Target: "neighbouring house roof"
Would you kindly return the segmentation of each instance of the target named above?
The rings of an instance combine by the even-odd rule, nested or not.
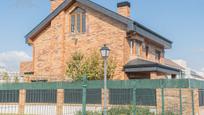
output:
[[[131,31],[136,32],[141,35],[146,37],[151,40],[159,44],[160,44],[166,48],[171,48],[172,42],[164,37],[156,33],[139,23],[129,18],[123,16],[106,8],[105,8],[100,5],[93,2],[89,0],[66,0],[57,8],[49,15],[42,21],[31,31],[25,36],[27,44],[29,40],[35,36],[39,33],[46,27],[50,24],[51,20],[57,16],[61,11],[70,6],[75,2],[79,2],[81,4],[93,9],[110,17],[114,19],[127,25],[127,31]]]
[[[182,68],[183,72],[184,76],[185,74],[185,78],[191,78],[195,79],[193,78],[198,79],[202,79],[203,81],[204,77],[202,74],[202,72],[198,72],[197,70],[193,70],[187,66],[186,62],[184,61],[174,61],[174,63],[175,63],[182,67],[183,69]]]
[[[148,72],[155,71],[171,74],[179,74],[181,70],[177,68],[172,67],[165,65],[154,62],[149,61],[141,59],[134,59],[130,61],[124,66],[124,71],[128,73],[129,72]]]
[[[185,70],[185,68],[176,63],[169,59],[164,58],[164,65],[166,65],[170,67],[176,68],[181,70]]]
[[[204,79],[204,77],[200,75],[196,72],[192,70],[190,70],[191,77],[192,76],[196,78],[203,79]]]
[[[25,62],[21,62],[20,67],[20,74],[22,75],[28,73],[28,74],[33,73],[33,65],[32,61],[29,61]]]

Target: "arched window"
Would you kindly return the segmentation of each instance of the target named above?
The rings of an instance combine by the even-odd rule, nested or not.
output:
[[[82,33],[86,32],[86,15],[85,10],[82,9],[78,7],[72,12],[71,13],[71,25],[70,29],[72,33]]]

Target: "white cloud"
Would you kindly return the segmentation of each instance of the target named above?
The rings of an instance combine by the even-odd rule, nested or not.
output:
[[[31,57],[29,55],[22,51],[10,51],[6,52],[1,52],[0,55],[0,66],[4,66],[8,71],[19,71],[20,62],[22,61],[26,61],[31,60]]]

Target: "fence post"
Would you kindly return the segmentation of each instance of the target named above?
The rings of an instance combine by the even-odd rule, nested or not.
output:
[[[82,86],[83,90],[82,97],[82,115],[86,115],[86,99],[87,85],[87,79],[85,75],[83,78],[83,82]]]
[[[26,97],[26,90],[24,89],[20,89],[19,92],[19,108],[18,113],[20,114],[24,114],[25,107]]]
[[[179,92],[180,100],[180,115],[182,115],[182,110],[183,112],[182,105],[182,90],[180,88]]]
[[[133,88],[133,98],[132,96],[133,103],[132,101],[133,107],[133,115],[136,115],[136,88]]]
[[[194,109],[194,92],[193,88],[191,92],[192,98],[192,115],[194,115],[195,112],[194,111],[195,107]]]
[[[63,111],[64,99],[64,89],[57,89],[57,105],[56,112],[57,110],[57,115],[63,115]]]
[[[164,88],[161,89],[162,102],[162,115],[165,115],[165,108],[164,95]]]

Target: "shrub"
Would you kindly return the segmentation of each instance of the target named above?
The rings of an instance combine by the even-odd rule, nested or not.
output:
[[[166,111],[165,114],[166,115],[179,115],[177,114],[176,114],[170,111]]]
[[[66,75],[73,80],[77,81],[78,80],[82,80],[83,75],[87,75],[87,79],[90,80],[103,80],[103,73],[104,75],[103,66],[103,61],[99,53],[94,52],[90,55],[86,57],[81,53],[79,52],[75,52],[72,56],[71,60],[67,63]],[[114,59],[110,57],[108,61],[107,78],[110,79],[113,77],[115,71],[116,65],[113,60]]]
[[[120,107],[112,108],[108,110],[108,115],[133,115],[134,108],[130,106],[128,107]],[[136,110],[136,114],[139,115],[154,115],[154,113],[152,113],[148,110],[150,109],[145,108],[141,108],[137,107],[134,109]]]
[[[102,113],[98,112],[88,111],[87,110],[86,115],[102,115]],[[82,115],[82,113],[83,112],[79,111],[78,112],[77,111],[75,115]]]
[[[124,107],[124,106],[122,107],[114,107],[110,109],[107,111],[108,115],[133,115],[134,107],[132,106]],[[155,115],[155,113],[150,112],[148,108],[142,107],[137,107],[135,108],[136,112],[136,115]],[[87,110],[86,115],[102,115],[102,112],[92,111],[88,111]],[[178,115],[170,111],[166,111],[165,114],[166,115]],[[74,115],[82,115],[82,113],[83,112],[79,111]]]
[[[72,78],[74,80],[79,80],[80,78],[84,73],[84,65],[82,64],[84,64],[83,60],[84,62],[84,57],[81,53],[75,52],[72,56],[72,57],[71,61],[67,63],[67,67],[66,72],[68,77]]]

